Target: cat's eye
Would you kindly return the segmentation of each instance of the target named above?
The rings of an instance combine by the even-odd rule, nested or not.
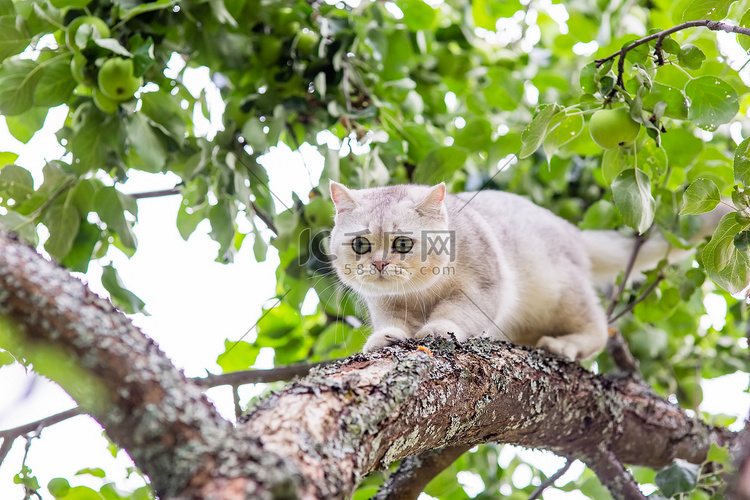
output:
[[[413,240],[409,238],[404,236],[400,236],[395,239],[393,243],[393,248],[396,252],[401,253],[407,253],[412,249],[413,245]]]
[[[360,255],[367,253],[371,250],[371,244],[368,239],[361,236],[357,236],[352,242],[352,248],[354,252]]]

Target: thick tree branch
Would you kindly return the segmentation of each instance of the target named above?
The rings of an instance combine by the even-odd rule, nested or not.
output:
[[[711,443],[734,444],[735,436],[727,430],[706,425],[630,379],[613,380],[590,373],[577,364],[551,357],[545,352],[476,337],[460,345],[444,339],[426,339],[316,368],[305,378],[264,399],[233,429],[203,396],[201,386],[182,376],[150,340],[107,302],[93,295],[77,280],[10,234],[0,231],[0,345],[34,362],[38,350],[61,352],[89,383],[66,386],[85,410],[101,423],[111,438],[128,451],[138,467],[150,477],[161,498],[272,498],[335,499],[349,496],[363,476],[405,457],[444,447],[463,447],[494,441],[550,450],[562,456],[592,457],[603,448],[620,462],[661,468],[677,457],[697,463],[704,460]],[[93,394],[75,390],[77,386],[94,384]]]
[[[80,282],[59,266],[47,261],[13,234],[0,231],[0,345],[12,351],[21,352],[37,369],[45,367],[44,363],[37,364],[39,352],[58,352],[61,358],[53,364],[69,372],[65,389],[78,399],[81,407],[101,424],[113,440],[127,450],[140,469],[150,477],[155,488],[164,499],[176,495],[196,481],[216,485],[216,480],[212,474],[219,464],[254,459],[261,451],[250,441],[239,449],[228,450],[225,443],[232,430],[230,423],[224,420],[202,393],[202,387],[189,381],[175,368],[158,347],[108,302],[94,295]],[[267,452],[264,457],[265,467],[277,467],[281,473],[293,476],[280,460]],[[257,491],[266,491],[273,486],[261,478],[253,482]],[[249,472],[247,482],[252,481],[253,473]]]
[[[684,412],[630,379],[611,380],[588,372],[578,365],[547,356],[544,352],[476,338],[458,346],[446,340],[430,340],[424,343],[429,351],[417,350],[417,342],[409,342],[409,348],[391,347],[371,355],[357,355],[339,364],[313,370],[309,376],[259,404],[238,427],[238,432],[259,437],[263,447],[281,456],[292,457],[296,467],[312,480],[305,488],[303,498],[344,498],[364,475],[399,459],[443,446],[467,446],[492,441],[550,450],[562,456],[594,456],[604,445],[621,462],[662,468],[678,457],[697,463],[703,462],[711,443],[732,444],[735,436],[724,429],[709,426],[686,416]],[[315,450],[300,456],[299,449]]]
[[[458,445],[428,451],[419,455],[411,456],[402,460],[397,469],[382,486],[372,500],[416,500],[429,482],[472,447],[464,445]]]

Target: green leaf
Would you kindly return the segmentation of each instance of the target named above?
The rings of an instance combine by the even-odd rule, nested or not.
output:
[[[743,231],[734,236],[734,244],[737,249],[741,252],[746,252],[748,248],[748,244],[750,243],[750,231]]]
[[[66,196],[65,202],[59,203],[55,203],[45,210],[42,221],[49,231],[50,235],[44,246],[46,251],[55,259],[60,260],[67,256],[71,249],[80,227],[80,215],[74,204],[71,203],[70,196]]]
[[[432,151],[425,156],[423,160],[419,162],[414,172],[413,178],[414,182],[425,184],[434,184],[438,182],[449,180],[453,174],[464,166],[468,155],[466,151],[453,147],[443,147]]]
[[[715,444],[717,443],[712,443],[708,452],[706,462],[714,462],[722,465],[726,467],[731,467],[732,461],[728,446],[722,447]]]
[[[709,131],[714,131],[722,124],[727,123],[735,117],[739,110],[739,97],[733,87],[724,81],[714,76],[702,76],[689,81],[685,88],[685,93],[691,101],[689,112],[691,121],[698,126]]]
[[[5,166],[12,164],[17,160],[18,154],[10,152],[0,152],[0,169]]]
[[[83,486],[78,486],[71,488],[67,494],[64,498],[64,500],[105,500],[103,496],[98,492],[89,487]]]
[[[11,134],[15,138],[21,142],[26,143],[32,138],[35,133],[43,127],[49,109],[38,107],[34,107],[18,115],[5,117],[8,128]]]
[[[698,477],[700,470],[700,465],[690,463],[681,459],[675,459],[672,464],[662,469],[656,474],[655,479],[656,484],[667,497],[671,497],[678,493],[685,493],[694,489],[697,485]]]
[[[560,149],[560,148],[574,139],[584,130],[584,119],[581,113],[576,113],[569,115],[563,113],[559,113],[552,118],[548,125],[543,142],[544,151],[549,161]]]
[[[648,171],[654,178],[658,178],[666,172],[668,164],[668,159],[665,150],[657,145],[656,141],[646,141],[642,147],[638,150],[636,164],[645,171]]]
[[[690,167],[695,161],[703,150],[704,146],[703,141],[684,128],[674,128],[661,135],[662,145],[668,155],[669,160],[672,165],[677,165],[683,168]]]
[[[165,146],[152,127],[147,117],[141,113],[134,113],[126,123],[125,128],[127,134],[130,147],[126,156],[126,160],[129,167],[137,170],[141,170],[152,173],[157,173],[161,172],[164,166],[167,157]]]
[[[109,38],[94,38],[93,41],[96,45],[109,51],[122,56],[132,58],[133,54],[122,46],[117,39]]]
[[[17,212],[10,210],[9,209],[6,215],[0,215],[0,226],[18,233],[21,238],[33,246],[38,245],[38,235],[36,229],[36,225],[35,221]]]
[[[750,223],[740,223],[733,212],[724,216],[710,241],[705,247],[702,254],[702,261],[708,275],[716,284],[732,294],[742,291],[750,282],[750,257],[747,251],[741,251],[735,245],[735,235],[748,230]]]
[[[211,208],[209,212],[209,220],[211,224],[211,230],[210,234],[213,239],[220,244],[219,254],[216,260],[222,263],[231,262],[233,258],[233,243],[235,236],[235,224],[236,208],[233,202],[225,198]]]
[[[495,31],[497,19],[503,17],[511,17],[514,13],[522,8],[521,4],[516,0],[492,1],[494,0],[474,0],[471,2],[472,8],[472,14],[476,27],[482,28],[491,31]]]
[[[683,196],[683,206],[680,212],[680,215],[698,214],[708,212],[714,209],[721,200],[721,195],[719,190],[715,183],[710,179],[698,178],[688,187]]]
[[[5,350],[0,350],[0,367],[14,364],[16,361],[15,357],[9,352]]]
[[[260,351],[260,346],[243,341],[239,341],[233,342],[228,339],[224,341],[225,351],[218,356],[216,363],[222,368],[222,372],[225,373],[249,369],[255,362]]]
[[[681,22],[700,20],[706,19],[719,20],[724,19],[728,12],[730,6],[735,0],[692,0],[686,7],[681,16]]]
[[[85,468],[76,472],[75,475],[90,475],[94,477],[101,478],[105,478],[106,474],[104,470],[100,468]]]
[[[611,185],[620,173],[625,169],[633,167],[633,157],[627,151],[622,148],[617,148],[613,149],[609,149],[604,151],[601,162],[602,175],[603,179],[607,184]]]
[[[529,156],[535,152],[543,142],[547,128],[552,118],[561,111],[561,107],[555,103],[544,107],[539,111],[523,132],[521,136],[522,142],[522,148],[519,154],[519,158],[523,159]]]
[[[128,203],[125,199],[126,196],[119,192],[115,187],[105,186],[100,189],[97,193],[94,203],[97,212],[102,221],[106,223],[109,230],[115,232],[125,246],[132,249],[136,249],[136,242],[131,223],[127,220],[124,213]]]
[[[257,229],[254,226],[253,230],[254,234],[253,251],[256,262],[264,262],[266,258],[268,247],[268,245],[262,237]]]
[[[14,205],[17,206],[22,204],[34,194],[34,186],[33,179],[29,171],[16,165],[12,164],[3,166],[0,170],[0,195],[4,198],[1,203],[7,204],[9,198],[15,201]]]
[[[47,108],[53,107],[65,103],[73,92],[77,85],[76,81],[72,76],[70,67],[71,63],[71,57],[55,58],[38,67],[41,69],[41,76],[34,92],[34,105]]]
[[[750,36],[738,36],[738,41],[743,48],[747,51],[750,50]],[[739,24],[742,27],[746,28],[750,28],[750,9],[743,15]]]
[[[108,157],[115,147],[119,152],[121,148],[121,120],[100,111],[91,102],[81,104],[75,115],[80,117],[80,121],[74,125],[74,132],[70,138],[67,147],[74,157],[73,166],[76,173],[80,175],[99,168],[103,165],[109,164]]]
[[[0,18],[0,62],[13,55],[15,55],[23,51],[25,47],[29,45],[31,39],[26,33],[19,30],[15,15],[2,15]]]
[[[464,148],[472,152],[486,151],[491,143],[492,137],[492,129],[489,121],[484,118],[473,118],[468,120],[464,128],[457,132],[455,136],[454,146]]]
[[[746,187],[750,186],[750,137],[742,141],[735,150],[733,168],[735,182],[743,184]]]
[[[142,106],[141,112],[147,116],[151,121],[151,125],[156,127],[162,132],[179,143],[184,143],[187,130],[187,126],[192,123],[186,111],[180,108],[179,104],[172,95],[167,92],[160,91],[158,92],[149,92],[142,94],[141,98]]]
[[[82,9],[92,1],[90,0],[50,0],[50,2],[54,7],[62,9],[63,8],[69,7],[73,8]]]
[[[402,11],[404,15],[403,21],[411,31],[427,30],[432,28],[435,22],[437,15],[437,10],[421,0],[399,0],[395,3]]]
[[[38,69],[39,65],[34,61],[26,59],[13,59],[5,60],[0,66],[0,114],[7,116],[19,115],[32,107],[35,89],[42,75]]]
[[[584,93],[591,94],[595,94],[598,90],[598,86],[596,80],[597,70],[596,61],[591,61],[582,68],[579,78],[579,84]]]
[[[107,265],[102,268],[103,271],[101,280],[104,287],[110,294],[110,299],[114,305],[119,306],[126,314],[133,314],[141,312],[145,313],[143,301],[130,291],[125,288],[115,268],[111,265]]]
[[[653,82],[650,91],[644,95],[642,104],[644,109],[654,110],[658,102],[662,102],[666,103],[666,109],[663,115],[668,117],[683,120],[688,119],[688,102],[686,96],[680,89],[657,82]]]
[[[97,225],[83,221],[73,242],[72,247],[68,253],[61,261],[62,265],[74,272],[86,273],[97,244],[101,238],[102,231]]]
[[[613,197],[617,208],[622,216],[625,223],[642,234],[651,226],[655,215],[655,201],[651,193],[651,181],[648,175],[638,168],[633,168],[622,171],[612,184]]]
[[[701,66],[706,57],[702,50],[693,44],[684,44],[681,48],[678,54],[678,60],[680,65],[688,69],[696,70],[700,69]]]
[[[604,200],[598,200],[587,209],[580,224],[580,228],[585,230],[594,229],[613,229],[617,227],[621,224],[622,220],[617,210],[611,201]]]

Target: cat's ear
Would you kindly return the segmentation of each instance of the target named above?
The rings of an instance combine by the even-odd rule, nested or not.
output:
[[[346,211],[353,210],[357,205],[353,192],[344,186],[344,185],[331,180],[330,183],[330,189],[331,197],[334,203],[335,207],[337,213],[341,213]]]
[[[424,200],[418,204],[417,209],[420,212],[431,215],[439,215],[442,207],[446,192],[446,186],[444,182],[441,183],[431,188]]]

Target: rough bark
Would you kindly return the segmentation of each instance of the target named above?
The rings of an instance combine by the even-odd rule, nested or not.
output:
[[[346,498],[364,475],[400,459],[444,446],[465,446],[494,441],[550,450],[565,456],[593,456],[605,449],[614,461],[661,468],[676,457],[701,463],[711,443],[732,444],[734,434],[703,424],[633,380],[611,380],[539,351],[477,338],[459,346],[443,338],[387,348],[371,355],[356,355],[341,362],[313,369],[307,377],[264,399],[233,429],[201,394],[201,388],[176,369],[156,346],[107,302],[95,296],[68,273],[7,233],[0,232],[0,335],[0,344],[31,359],[46,347],[64,351],[73,365],[83,368],[100,388],[96,398],[79,398],[83,408],[104,426],[111,438],[127,450],[138,466],[150,477],[161,498]],[[10,324],[20,327],[15,335],[7,335]]]

